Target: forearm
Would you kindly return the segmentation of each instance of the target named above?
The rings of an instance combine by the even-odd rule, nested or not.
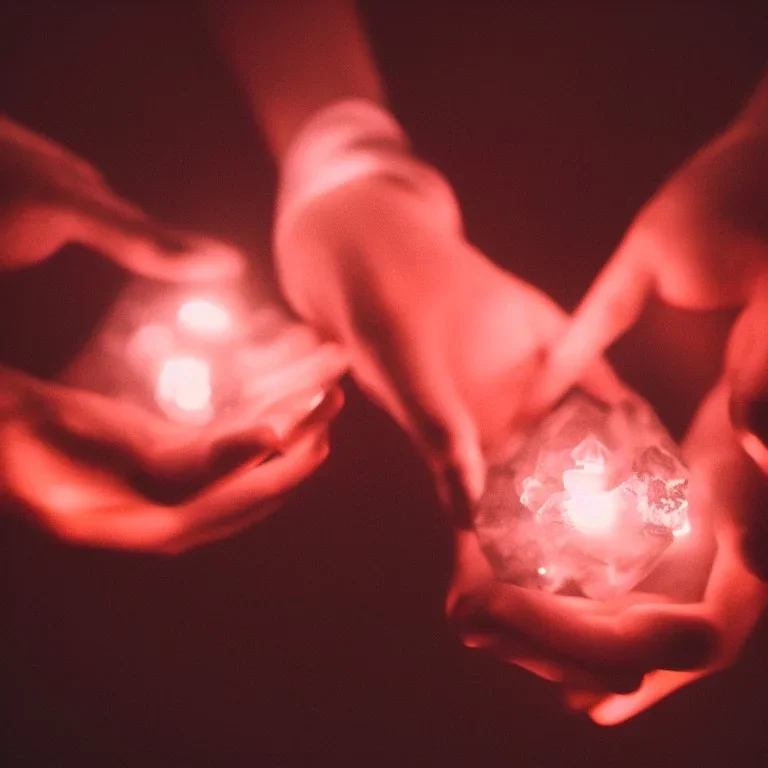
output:
[[[276,158],[281,161],[295,136],[307,120],[322,107],[340,99],[361,98],[384,103],[383,87],[364,34],[353,0],[207,0],[223,49],[234,67],[257,119]]]

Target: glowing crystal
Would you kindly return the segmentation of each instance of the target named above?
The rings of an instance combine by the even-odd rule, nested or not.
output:
[[[610,407],[579,391],[574,391],[540,423],[535,432],[516,444],[490,467],[485,494],[476,511],[475,526],[482,546],[500,579],[523,586],[608,600],[629,591],[647,575],[675,537],[689,533],[687,472],[676,446],[649,405],[638,397]]]
[[[212,416],[211,402],[212,398],[211,369],[206,361],[193,357],[172,357],[163,364],[156,388],[156,398],[159,405],[173,419],[194,424],[203,424],[209,421]]]
[[[138,279],[125,289],[88,345],[60,376],[62,382],[131,402],[178,423],[197,428],[220,421],[236,419],[238,413],[247,414],[249,428],[257,426],[285,436],[323,401],[341,373],[341,354],[336,345],[322,342],[311,328],[293,320],[281,306],[265,296],[258,302],[251,285],[230,285],[202,291],[185,286],[173,286]]]

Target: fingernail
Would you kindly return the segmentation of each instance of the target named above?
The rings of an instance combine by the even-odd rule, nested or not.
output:
[[[594,708],[589,709],[589,716],[597,725],[609,727],[621,724],[628,716],[631,711],[631,707],[626,700],[620,697],[613,697],[602,703],[598,703]]]

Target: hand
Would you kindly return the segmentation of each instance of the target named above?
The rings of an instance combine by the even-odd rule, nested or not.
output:
[[[563,330],[563,314],[544,294],[500,270],[463,238],[457,227],[444,229],[438,212],[412,192],[379,178],[361,180],[329,193],[308,208],[278,252],[287,294],[300,314],[328,336],[344,343],[356,382],[408,432],[433,466],[443,498],[459,516],[466,516],[471,499],[481,493],[484,480],[484,450],[503,434],[517,403],[525,402],[525,386],[532,370],[540,364],[539,352]]]
[[[276,434],[262,409],[248,408],[206,430],[192,430],[164,421],[126,403],[58,384],[50,384],[0,367],[0,487],[8,498],[41,525],[64,539],[82,544],[149,551],[174,552],[231,534],[265,516],[278,505],[280,497],[312,472],[327,454],[327,426],[341,405],[341,394],[336,390],[289,436]],[[0,119],[0,271],[27,266],[53,255],[65,243],[78,240],[135,272],[158,279],[209,282],[234,278],[244,272],[245,260],[236,250],[217,242],[168,232],[133,205],[119,198],[93,167],[62,148],[4,119]],[[296,331],[280,336],[281,379],[273,382],[290,390],[324,388],[340,374],[344,364],[339,352],[328,345],[321,348],[310,330],[294,323]],[[204,472],[216,454],[234,443],[250,447],[250,462],[179,505],[162,505],[143,496],[128,480],[126,470],[170,477]],[[110,456],[112,471],[105,469],[105,455]],[[307,355],[308,343],[318,354]]]
[[[433,468],[441,496],[462,523],[468,523],[471,504],[482,492],[485,474],[484,451],[506,432],[512,413],[528,399],[525,387],[540,362],[539,352],[563,331],[564,314],[544,294],[497,268],[464,238],[458,204],[449,185],[438,173],[408,154],[398,126],[380,109],[353,101],[328,108],[297,142],[297,151],[286,163],[275,240],[276,262],[284,293],[297,313],[328,337],[342,342],[349,354],[352,374],[364,390],[396,419],[418,445]]]
[[[711,520],[716,548],[713,562],[703,544],[707,531],[699,531],[699,541],[677,542],[670,564],[671,570],[640,585],[640,589],[669,589],[668,574],[682,573],[694,583],[703,571],[706,583],[701,600],[678,604],[674,595],[639,591],[606,603],[566,597],[557,597],[500,583],[495,578],[474,534],[465,531],[457,542],[457,568],[446,608],[466,645],[522,667],[562,687],[565,702],[572,708],[587,710],[596,722],[606,725],[622,722],[684,685],[733,664],[767,603],[768,587],[743,564],[742,547],[743,532],[755,529],[753,516],[760,513],[768,482],[741,450],[729,422],[726,388],[721,382],[706,399],[697,414],[683,449],[691,470],[691,506],[702,520]]]
[[[657,616],[659,631],[683,639],[686,624],[695,618],[708,622],[712,632],[712,644],[709,654],[697,664],[691,654],[688,660],[689,671],[670,671],[669,667],[659,663],[649,671],[638,690],[628,695],[603,697],[591,695],[585,699],[572,692],[596,722],[606,725],[618,724],[641,712],[678,689],[714,672],[724,669],[735,662],[768,603],[768,587],[751,566],[758,556],[764,569],[768,526],[764,503],[768,497],[768,479],[745,454],[730,423],[728,408],[729,387],[724,379],[712,390],[699,409],[684,445],[685,455],[691,470],[691,504],[701,516],[713,522],[717,550],[702,601],[691,605],[667,605]]]
[[[253,416],[239,434],[226,422],[213,430],[198,433],[153,417],[141,409],[92,394],[28,379],[17,372],[4,376],[2,393],[5,409],[0,409],[0,482],[9,501],[43,528],[74,544],[166,554],[174,554],[205,543],[231,536],[268,516],[280,506],[283,496],[314,472],[328,454],[327,427],[343,403],[340,391],[335,389],[315,411],[287,437],[279,438]],[[234,443],[247,446],[250,458],[231,473],[177,504],[162,504],[139,493],[129,477],[137,471],[165,477],[165,482],[203,472],[214,455]],[[104,469],[104,455],[108,455],[110,470]]]
[[[87,162],[57,144],[24,128],[0,115],[0,271],[28,266],[50,257],[66,243],[77,242],[93,248],[133,272],[152,278],[180,281],[212,281],[236,278],[245,271],[246,260],[234,249],[220,242],[171,231],[155,222],[144,212],[115,193],[98,171]]]
[[[739,123],[699,153],[670,180],[638,216],[613,258],[585,297],[566,332],[553,349],[539,382],[536,408],[545,407],[577,380],[579,373],[636,320],[652,290],[672,304],[693,309],[739,306],[744,308],[730,335],[723,377],[701,406],[683,446],[692,473],[691,506],[713,525],[717,550],[701,602],[678,605],[651,595],[631,595],[628,601],[601,607],[562,601],[548,616],[557,618],[556,626],[540,622],[539,647],[520,648],[521,627],[530,629],[531,617],[520,617],[507,587],[476,579],[475,598],[469,599],[468,580],[459,576],[456,588],[471,623],[483,619],[496,629],[469,637],[469,641],[511,661],[518,660],[540,674],[565,685],[570,704],[589,709],[595,721],[609,725],[627,719],[683,685],[733,662],[765,607],[767,589],[760,579],[768,576],[768,519],[764,514],[767,482],[742,449],[766,468],[765,438],[746,417],[749,403],[764,402],[768,379],[768,296],[766,286],[768,247],[764,196],[767,162],[765,136],[750,123]],[[648,672],[637,692],[605,698],[605,689],[637,686]],[[559,664],[550,664],[553,646],[561,656]],[[555,630],[568,627],[566,638]],[[543,661],[541,647],[551,650]],[[733,425],[728,412],[739,417]]]
[[[549,402],[578,378],[580,370],[603,352],[636,322],[653,292],[670,305],[693,310],[754,306],[751,315],[764,313],[768,296],[768,209],[765,202],[768,191],[768,128],[743,118],[704,148],[679,169],[638,214],[618,248],[575,311],[569,330],[551,351],[547,373],[549,384],[542,393],[541,402]],[[768,398],[768,381],[756,373],[767,358],[760,358],[761,347],[765,350],[764,336],[757,335],[746,345],[732,348],[727,373],[743,437],[760,432],[758,423],[748,428],[751,402],[757,406]],[[768,441],[768,429],[760,440],[743,440],[744,447],[757,461],[766,461],[761,442]],[[768,95],[768,79],[763,85],[762,99]]]

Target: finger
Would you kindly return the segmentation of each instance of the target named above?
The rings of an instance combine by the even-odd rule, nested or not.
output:
[[[327,458],[329,451],[327,440],[312,433],[308,433],[297,439],[283,456],[274,456],[264,463],[254,463],[250,469],[246,467],[222,481],[217,486],[205,491],[192,503],[185,505],[185,518],[191,524],[182,536],[178,537],[166,547],[165,551],[174,554],[206,543],[220,540],[236,534],[266,519],[282,506],[283,496],[311,475]],[[264,490],[270,471],[278,479],[268,496]],[[227,510],[224,514],[216,512],[222,508]]]
[[[9,495],[23,506],[41,525],[61,538],[78,544],[140,550],[150,550],[166,544],[178,535],[184,523],[170,510],[143,502],[113,476],[104,471],[82,465],[56,449],[44,444],[29,425],[17,420],[11,420],[4,425],[0,442],[0,476]]]
[[[315,435],[301,438],[291,445],[284,448],[282,453],[254,467],[246,465],[229,476],[215,483],[208,489],[184,505],[184,518],[190,525],[199,527],[226,518],[230,519],[251,508],[254,503],[282,496],[306,479],[327,458],[329,451],[328,443],[324,436],[319,438]],[[255,510],[256,519],[261,519],[259,510]]]
[[[381,336],[373,340],[359,356],[367,361],[370,371],[357,364],[355,374],[362,386],[396,418],[410,435],[429,463],[435,477],[441,500],[458,526],[470,526],[472,508],[482,494],[485,481],[485,462],[476,425],[443,361],[435,359],[435,349],[425,350],[423,354],[413,348],[413,340],[405,338],[393,329],[387,334],[380,328]],[[388,383],[384,391],[380,385],[382,381]]]
[[[579,667],[593,671],[601,668],[612,674],[614,670],[627,669],[634,673],[657,669],[690,669],[708,663],[716,647],[716,632],[708,619],[678,606],[634,607],[616,616],[582,614],[558,603],[556,598],[521,589],[499,585],[478,602],[477,595],[466,609],[471,614],[464,619],[470,625],[479,619],[487,627],[495,626],[499,636],[516,639],[522,636]]]
[[[74,175],[94,184],[103,182],[103,176],[88,162],[56,142],[10,120],[7,116],[0,114],[0,142],[15,145],[15,150],[14,154],[20,150],[31,153],[36,157],[41,157],[59,167],[65,167],[74,171]]]
[[[282,436],[296,425],[295,413],[301,414],[313,405],[347,371],[348,359],[343,348],[335,344],[323,344],[311,354],[302,356],[292,362],[284,361],[280,366],[252,377],[246,384],[242,396],[248,404],[247,409],[250,413],[263,415],[272,428]],[[277,418],[282,413],[286,418]]]
[[[102,253],[130,271],[148,278],[173,281],[208,282],[235,279],[243,275],[247,265],[245,257],[230,245],[211,239],[174,232],[159,225],[138,209],[114,196],[105,194],[103,198],[80,202],[69,217],[69,239],[81,242]]]
[[[629,234],[597,278],[575,311],[564,335],[554,346],[547,365],[548,390],[545,399],[554,401],[575,383],[590,364],[602,356],[607,349],[637,321],[655,285],[655,277],[648,267],[652,260],[646,251],[649,246],[636,235]]]
[[[768,281],[762,281],[753,293],[750,302],[738,318],[729,337],[726,353],[726,376],[731,388],[730,410],[731,420],[743,447],[764,473],[768,474],[768,342]]]
[[[601,667],[612,675],[617,670],[626,669],[633,673],[658,669],[692,669],[708,662],[716,648],[717,635],[710,618],[697,612],[695,606],[639,603],[621,610],[621,603],[615,614],[609,613],[596,602],[568,599],[545,593],[504,584],[496,580],[475,536],[465,534],[458,539],[457,580],[449,596],[446,609],[450,618],[461,634],[494,634],[513,642],[531,642],[551,656],[568,661],[576,668],[594,669]]]
[[[254,420],[267,427],[274,439],[268,444],[278,452],[284,445],[294,443],[299,437],[307,437],[325,432],[330,424],[343,409],[344,397],[342,390],[336,387],[329,391],[315,391],[288,399],[264,413],[254,414]],[[241,439],[247,440],[250,434],[247,430],[243,431],[237,425],[224,423],[220,429],[222,443],[236,442]],[[247,426],[249,409],[245,409],[241,421]]]
[[[701,678],[706,673],[700,672],[675,672],[658,670],[647,675],[643,684],[636,692],[625,695],[616,695],[610,696],[591,708],[589,712],[590,718],[597,724],[607,726],[616,725],[628,720],[652,706],[681,688],[686,686]]]
[[[508,664],[514,664],[547,681],[595,691],[605,692],[627,693],[639,688],[643,680],[644,670],[627,667],[612,668],[601,660],[595,661],[583,661],[576,663],[566,656],[525,637],[490,633],[475,633],[462,635],[462,641],[465,646],[484,652]]]
[[[456,389],[450,375],[425,366],[419,371],[403,378],[398,371],[393,376],[396,388],[417,442],[428,457],[443,504],[450,512],[456,525],[465,526],[470,524],[473,507],[480,498],[484,488],[486,467],[474,418]]]
[[[266,501],[254,503],[248,513],[199,529],[187,533],[162,547],[157,548],[157,554],[176,555],[198,547],[232,538],[252,527],[259,522],[268,518],[280,509],[284,503],[282,499],[277,498]]]
[[[4,479],[7,492],[33,514],[38,521],[61,538],[85,545],[147,551],[168,551],[213,522],[230,522],[255,505],[251,522],[261,519],[270,511],[270,505],[260,503],[276,498],[300,482],[324,460],[328,452],[327,443],[314,437],[294,444],[284,455],[260,467],[249,464],[184,505],[177,507],[164,507],[147,502],[117,478],[105,471],[86,466],[41,441],[38,435],[21,421],[9,421],[4,427],[0,442],[0,476]]]
[[[34,419],[40,428],[55,438],[73,438],[85,451],[90,447],[119,452],[142,467],[155,473],[173,474],[201,467],[209,460],[216,442],[206,438],[203,433],[155,416],[139,406],[92,393],[42,382],[38,389],[39,396],[33,408],[27,410],[26,415]],[[266,446],[277,443],[274,437],[265,429],[258,436],[260,443]]]

